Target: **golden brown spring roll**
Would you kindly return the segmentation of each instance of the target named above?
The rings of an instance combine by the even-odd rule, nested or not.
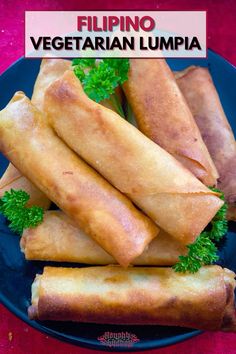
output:
[[[45,94],[45,102],[44,109],[48,114],[48,118],[59,136],[76,152],[119,190],[124,193],[164,230],[184,243],[191,243],[205,227],[222,205],[222,201],[211,191],[198,180],[173,157],[148,138],[137,129],[114,112],[89,99],[83,91],[81,84],[72,72],[67,71],[62,77],[49,86]]]
[[[51,202],[50,201],[39,189],[26,178],[10,163],[8,167],[0,180],[0,197],[2,197],[6,191],[13,189],[19,190],[20,189],[25,191],[29,194],[30,198],[28,203],[26,204],[29,206],[36,205],[41,207],[45,209],[46,211],[49,207]]]
[[[236,321],[234,303],[235,274],[229,270],[216,266],[208,266],[201,268],[196,274],[186,274],[176,273],[172,268],[155,268],[133,267],[126,269],[116,266],[106,266],[102,267],[76,268],[63,268],[45,267],[43,274],[37,276],[32,286],[32,304],[28,310],[30,319],[87,322],[114,324],[140,324],[165,325],[187,327],[208,330],[236,331]]]
[[[207,68],[197,67],[192,66],[185,70],[176,74],[177,76],[177,82],[184,95],[191,110],[202,135],[204,141],[218,170],[220,177],[218,181],[218,188],[222,190],[225,194],[226,200],[229,205],[229,218],[235,220],[236,220],[236,146],[233,132],[226,117],[218,95],[210,74]]]
[[[38,109],[42,110],[44,94],[47,87],[51,83],[62,75],[66,70],[70,69],[71,65],[71,61],[60,59],[56,59],[46,58],[42,60],[39,73],[36,80],[31,101]],[[48,209],[50,205],[49,199],[35,186],[25,177],[10,163],[7,169],[4,174],[0,180],[0,196],[4,195],[4,192],[12,188],[25,190],[30,196],[30,200],[28,205],[36,205],[41,206],[45,209]]]
[[[139,129],[147,136],[156,143],[165,149],[177,159],[207,186],[215,185],[218,174],[192,115],[169,67],[164,59],[131,59],[128,79],[123,86],[127,98],[135,115]]]
[[[75,224],[69,217],[59,210],[57,211],[49,211],[45,213],[43,223],[36,227],[24,230],[20,243],[21,249],[24,253],[27,260],[55,261],[58,262],[73,262],[89,264],[97,264],[104,265],[118,263],[113,258],[92,239],[79,228]],[[132,264],[141,265],[174,265],[178,260],[179,255],[184,255],[188,249],[162,230],[155,239],[149,244],[144,252],[132,262]]]
[[[59,59],[54,59],[45,57],[42,61],[40,66],[40,70],[35,83],[33,93],[31,100],[34,105],[40,110],[44,109],[43,108],[43,103],[45,91],[50,84],[61,76],[62,76],[65,71],[71,69],[71,61],[67,60]],[[51,203],[47,197],[35,186],[26,178],[10,163],[7,169],[0,180],[0,197],[7,191],[12,188],[25,190],[30,196],[29,206],[34,205],[42,206],[45,210],[49,208]],[[102,103],[109,108],[114,109],[113,103],[109,100],[107,100]],[[117,89],[117,94],[121,102],[122,101],[120,88]]]
[[[67,214],[72,218],[79,227],[96,241],[123,266],[127,266],[135,258],[140,255],[148,244],[158,234],[158,229],[150,219],[134,207],[130,200],[113,187],[66,146],[50,127],[42,113],[35,108],[23,93],[17,92],[5,109],[0,112],[0,149],[7,158],[28,178]]]

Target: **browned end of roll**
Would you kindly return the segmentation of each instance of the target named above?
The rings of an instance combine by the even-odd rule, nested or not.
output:
[[[55,80],[62,76],[65,71],[71,69],[71,61],[69,60],[59,59],[59,58],[55,60],[54,58],[47,57],[42,60],[39,73],[36,80],[32,97],[32,102],[36,107],[42,111],[43,111],[43,108],[44,96],[46,88]]]
[[[31,305],[28,309],[28,316],[30,320],[38,319],[38,315],[37,306],[33,305]]]
[[[28,308],[28,317],[33,320],[34,319],[38,319],[39,317],[38,308],[39,298],[40,286],[40,282],[42,275],[37,274],[32,284],[31,291],[31,304]]]

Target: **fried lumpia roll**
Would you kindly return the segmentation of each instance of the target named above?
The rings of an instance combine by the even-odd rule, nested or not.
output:
[[[156,143],[165,149],[177,159],[207,186],[215,185],[218,175],[215,166],[203,141],[201,135],[192,115],[169,67],[164,59],[131,59],[128,79],[123,86],[126,96],[133,111],[139,128],[143,133]]]
[[[233,132],[226,117],[218,95],[210,74],[207,68],[195,67],[189,67],[187,70],[177,73],[177,82],[185,97],[200,130],[204,141],[218,170],[220,177],[218,181],[218,188],[222,190],[225,194],[226,200],[229,205],[229,217],[236,221],[236,145]]]
[[[27,192],[29,194],[30,198],[27,204],[29,206],[37,205],[45,209],[46,210],[48,209],[51,203],[49,199],[32,183],[26,178],[10,163],[3,176],[1,177],[0,182],[0,198],[3,196],[6,191],[10,191],[12,189],[19,190],[23,190]]]
[[[89,99],[83,91],[81,84],[72,72],[67,71],[62,77],[49,86],[45,94],[45,108],[49,120],[58,134],[67,144],[117,188],[124,193],[164,230],[185,244],[193,241],[213,217],[222,204],[221,200],[211,191],[198,180],[173,157],[148,138],[137,129],[114,112]]]
[[[97,264],[104,265],[117,263],[114,259],[91,238],[84,233],[69,217],[59,210],[57,211],[47,211],[44,215],[43,223],[35,228],[25,229],[20,241],[21,249],[24,253],[27,260],[55,261],[58,262],[73,262],[89,264]],[[138,265],[174,265],[178,260],[179,255],[184,255],[188,249],[162,230],[155,239],[149,244],[144,252],[131,263]]]
[[[196,274],[186,274],[176,273],[172,268],[155,268],[133,267],[126,269],[116,266],[105,266],[103,267],[75,268],[63,268],[45,267],[42,275],[37,275],[32,287],[32,304],[27,311],[31,319],[69,321],[114,324],[148,324],[177,326],[195,328],[206,330],[236,331],[236,321],[234,303],[235,274],[229,270],[216,266],[208,266],[201,268]]]
[[[42,60],[39,73],[36,80],[31,101],[38,109],[42,110],[44,95],[46,89],[52,82],[58,78],[67,70],[71,68],[71,62],[67,60],[46,58]],[[49,199],[35,186],[25,177],[10,163],[6,171],[0,180],[0,196],[4,195],[4,192],[11,189],[21,189],[26,191],[30,195],[30,199],[28,205],[37,205],[43,207],[44,209],[48,209],[50,205]]]
[[[17,92],[5,109],[0,112],[0,149],[10,161],[60,208],[72,218],[79,227],[97,242],[122,265],[126,266],[134,259],[141,254],[148,244],[157,234],[158,230],[154,223],[140,211],[136,209],[129,199],[119,192],[68,148],[54,132],[41,112],[37,110],[23,93]]]

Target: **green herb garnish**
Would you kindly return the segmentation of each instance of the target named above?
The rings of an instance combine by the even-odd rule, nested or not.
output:
[[[214,242],[219,242],[226,233],[228,229],[227,221],[226,217],[227,211],[227,205],[225,202],[224,204],[217,213],[210,223],[210,229],[202,232],[195,241],[194,243],[187,245],[188,250],[188,254],[185,256],[179,256],[179,262],[174,265],[173,268],[176,272],[187,272],[194,273],[198,271],[203,265],[207,265],[211,264],[219,259],[219,257],[217,254],[217,248]],[[224,201],[224,194],[219,190],[215,188],[209,188],[212,190],[221,194],[220,197]]]
[[[114,93],[115,89],[119,84],[119,78],[116,74],[116,72],[107,62],[101,61],[98,66],[90,70],[87,74],[82,81],[83,86],[86,93],[91,99],[97,102],[107,99]]]
[[[12,231],[21,235],[24,229],[31,227],[35,227],[43,221],[43,214],[44,212],[42,208],[37,206],[27,207],[26,204],[29,201],[30,197],[25,191],[21,190],[15,190],[11,189],[10,191],[6,191],[3,196],[0,200],[0,212],[8,219],[9,223],[9,227]]]
[[[77,58],[72,60],[72,66],[74,67],[78,67],[82,69],[90,68],[95,66],[96,59],[89,59]]]
[[[79,78],[87,95],[93,100],[97,102],[100,102],[107,99],[111,99],[113,105],[121,116],[125,117],[122,107],[118,98],[115,93],[115,89],[120,85],[121,85],[128,79],[129,63],[129,59],[104,59],[97,63],[96,63],[95,59],[73,59],[72,64],[74,71],[75,75]]]
[[[103,59],[104,62],[110,67],[114,70],[119,80],[119,84],[121,85],[122,84],[126,81],[128,80],[128,73],[130,65],[129,60],[130,59],[113,59],[109,58],[111,59]]]
[[[214,217],[211,222],[211,230],[209,231],[209,235],[210,239],[217,241],[218,241],[227,233],[228,229],[228,222],[226,217],[227,213],[227,207],[226,201]],[[218,189],[211,187],[210,188],[212,191],[220,193],[220,199],[224,200],[225,202],[224,194]]]

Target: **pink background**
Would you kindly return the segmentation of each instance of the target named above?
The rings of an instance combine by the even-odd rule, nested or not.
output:
[[[0,74],[12,63],[17,59],[24,54],[24,10],[92,10],[101,9],[112,10],[116,9],[121,10],[130,10],[134,9],[145,10],[166,10],[170,9],[177,10],[208,10],[208,46],[236,65],[235,35],[236,31],[236,0],[161,0],[157,1],[153,0],[121,0],[117,1],[99,0],[88,0],[84,1],[80,0],[60,0],[23,1],[17,0],[0,0]],[[0,305],[0,354],[6,354],[10,353],[19,354],[48,354],[55,353],[59,354],[96,353],[93,351],[84,349],[65,343],[56,340],[38,332],[27,325],[17,318],[6,309]],[[206,333],[182,343],[177,344],[167,348],[156,350],[148,351],[149,353],[166,354],[236,354],[236,334],[206,332]]]

